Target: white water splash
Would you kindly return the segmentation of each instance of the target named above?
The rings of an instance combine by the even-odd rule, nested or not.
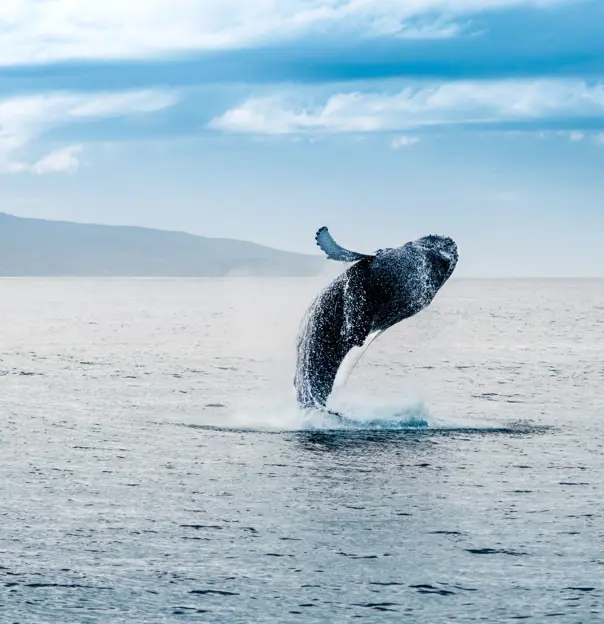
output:
[[[315,409],[300,409],[293,398],[259,398],[228,405],[209,405],[187,420],[190,425],[225,429],[275,432],[321,430],[377,431],[420,430],[499,429],[503,424],[481,419],[436,415],[431,412],[426,402],[419,398],[398,398],[390,396],[386,399],[356,395],[341,397],[336,393],[331,399],[328,407],[331,411]]]
[[[200,414],[188,419],[192,425],[233,429],[246,429],[274,431],[349,429],[397,429],[429,426],[429,411],[422,401],[404,400],[395,405],[375,402],[362,404],[346,404],[341,401],[334,401],[330,408],[332,412],[316,409],[300,409],[293,399],[288,400],[270,399],[264,400],[259,399],[236,405],[207,405]]]
[[[253,400],[239,405],[207,406],[202,412],[189,420],[189,424],[196,426],[276,432],[314,430],[384,430],[388,431],[419,429],[424,430],[494,428],[502,425],[490,422],[456,418],[439,417],[432,415],[426,403],[419,399],[405,399],[397,400],[391,397],[386,401],[373,398],[350,397],[343,399],[336,397],[328,405],[332,412],[315,409],[304,410],[297,407],[294,400]]]

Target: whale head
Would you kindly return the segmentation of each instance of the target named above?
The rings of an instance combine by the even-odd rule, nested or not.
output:
[[[438,268],[444,282],[451,276],[457,264],[459,258],[457,245],[454,240],[447,236],[433,235],[427,235],[415,240],[412,244],[420,248],[427,254],[430,259]]]
[[[364,283],[369,285],[369,299],[372,303],[373,329],[383,330],[415,314],[425,308],[432,300],[440,289],[453,273],[458,262],[458,251],[456,243],[449,237],[436,235],[428,235],[408,242],[400,247],[381,250],[369,264],[368,278]]]

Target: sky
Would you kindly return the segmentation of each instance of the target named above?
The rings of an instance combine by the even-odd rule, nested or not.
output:
[[[460,254],[458,277],[604,277],[604,2],[597,0],[132,0],[3,0],[0,4],[0,211],[20,216],[180,230],[202,235],[245,239],[283,249],[315,254],[314,233],[325,224],[340,244],[363,253],[394,246],[433,232],[455,238]]]

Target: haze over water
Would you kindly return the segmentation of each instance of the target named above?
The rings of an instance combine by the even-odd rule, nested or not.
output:
[[[296,410],[293,395],[296,332],[305,310],[325,279],[247,279],[214,280],[0,279],[0,480],[0,610],[2,622],[348,622],[504,622],[524,618],[540,622],[599,622],[603,620],[604,537],[601,501],[604,497],[604,280],[450,280],[427,310],[384,333],[371,345],[331,404],[349,417],[345,424]]]

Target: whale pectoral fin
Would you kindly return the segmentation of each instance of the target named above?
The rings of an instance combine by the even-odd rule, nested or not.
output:
[[[315,237],[317,244],[326,255],[328,259],[343,262],[355,262],[371,256],[369,255],[351,251],[344,248],[337,244],[329,232],[326,226],[322,226],[317,232]]]

